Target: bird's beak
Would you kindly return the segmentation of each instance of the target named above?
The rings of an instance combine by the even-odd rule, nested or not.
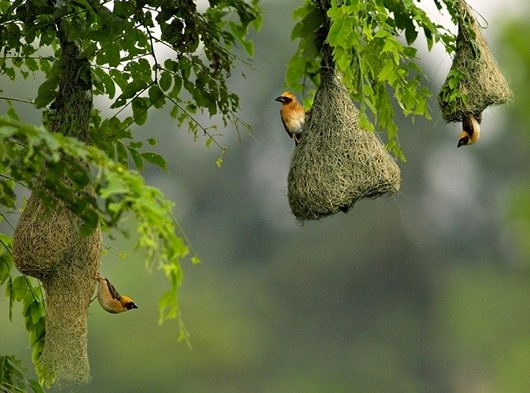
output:
[[[280,97],[275,98],[275,102],[276,101],[283,103],[284,102],[284,98],[282,96],[278,96]]]
[[[458,142],[457,147],[458,149],[461,146],[467,145],[468,143],[469,138],[467,137],[464,137],[460,138]]]

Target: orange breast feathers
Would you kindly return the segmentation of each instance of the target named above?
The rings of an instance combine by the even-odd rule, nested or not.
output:
[[[304,126],[306,113],[303,107],[297,100],[295,95],[290,92],[285,92],[274,100],[281,102],[282,106],[280,113],[284,127],[289,136],[294,139],[295,143],[299,143],[301,134]]]

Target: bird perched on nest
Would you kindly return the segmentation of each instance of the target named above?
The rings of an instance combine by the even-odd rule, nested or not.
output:
[[[302,105],[297,100],[295,95],[290,92],[285,92],[275,99],[275,101],[281,102],[282,106],[280,113],[282,122],[289,136],[294,139],[296,146],[300,141],[300,139],[305,122],[306,113]]]
[[[476,116],[472,114],[469,114],[462,119],[462,127],[463,129],[460,135],[457,147],[468,145],[475,143],[479,139],[480,135],[480,128],[481,116],[480,114]]]
[[[94,278],[98,281],[98,288],[97,295],[98,301],[103,309],[110,313],[119,313],[124,312],[131,309],[138,308],[135,304],[132,299],[126,296],[121,296],[118,292],[108,279],[104,277],[98,273]]]

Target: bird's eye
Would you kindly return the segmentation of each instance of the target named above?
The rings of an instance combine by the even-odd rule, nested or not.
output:
[[[458,147],[465,145],[467,145],[469,142],[469,137],[463,137],[459,139],[457,146]]]

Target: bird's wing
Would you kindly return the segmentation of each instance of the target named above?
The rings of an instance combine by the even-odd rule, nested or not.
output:
[[[283,116],[281,116],[282,123],[288,135],[292,138],[293,136],[292,132],[290,132],[283,118]],[[282,113],[280,110],[280,114],[282,115]]]
[[[474,126],[471,115],[467,115],[469,116],[465,116],[462,120],[462,127],[465,132],[471,137],[473,136],[474,132]]]
[[[111,295],[114,299],[119,300],[121,299],[121,297],[117,290],[115,288],[110,282],[108,279],[105,279],[106,282],[110,293],[111,293]]]

